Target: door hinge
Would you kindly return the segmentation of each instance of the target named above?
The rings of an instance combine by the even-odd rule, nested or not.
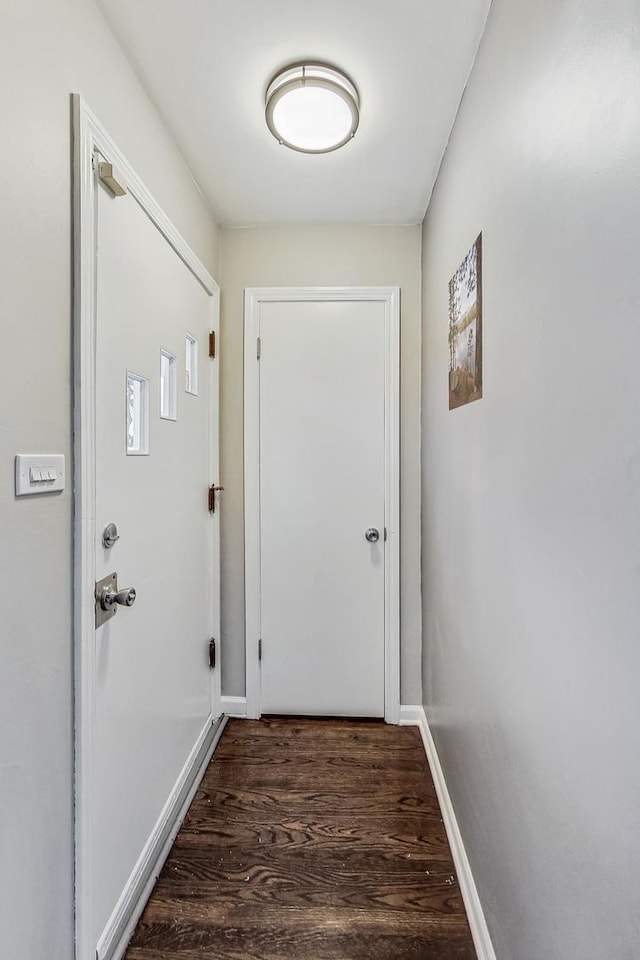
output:
[[[258,639],[258,660],[260,663],[262,659],[263,643],[262,639]]]
[[[256,355],[258,360],[262,359],[261,358],[261,337],[258,337],[257,340]]]
[[[208,509],[210,513],[216,513],[216,493],[220,491],[224,491],[224,486],[216,485],[211,485],[208,490]]]
[[[209,356],[212,360],[216,358],[216,332],[212,330],[209,334]]]
[[[209,642],[209,669],[215,669],[216,663],[216,641],[213,637]]]

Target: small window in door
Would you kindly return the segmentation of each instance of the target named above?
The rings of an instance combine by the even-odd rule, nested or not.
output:
[[[162,419],[177,420],[177,363],[176,356],[165,350],[161,350],[160,379],[160,416]]]
[[[185,391],[193,395],[197,395],[197,372],[198,350],[198,340],[187,333],[185,344]]]
[[[149,455],[149,380],[138,374],[127,372],[126,391],[126,455]]]

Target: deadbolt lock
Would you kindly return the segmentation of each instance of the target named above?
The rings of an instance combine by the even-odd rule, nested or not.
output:
[[[118,534],[116,523],[111,522],[104,528],[102,535],[102,542],[105,549],[111,549],[121,537]]]

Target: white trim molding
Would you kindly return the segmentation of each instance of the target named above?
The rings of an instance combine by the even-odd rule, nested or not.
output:
[[[244,422],[245,488],[245,586],[246,608],[246,716],[257,719],[261,713],[261,686],[258,644],[261,633],[260,514],[260,378],[256,346],[260,333],[260,305],[264,302],[323,301],[364,301],[385,303],[385,523],[387,538],[385,553],[385,622],[384,626],[385,660],[385,689],[384,720],[389,723],[399,723],[400,688],[399,559],[400,555],[399,502],[399,410],[400,289],[396,287],[266,287],[245,289]]]
[[[411,725],[420,726],[424,712],[424,708],[420,705],[401,705],[399,712],[399,725]]]
[[[225,716],[233,718],[244,718],[247,716],[246,697],[222,696],[221,703],[222,712]]]
[[[438,754],[428,723],[424,708],[420,705],[402,705],[400,709],[400,724],[418,726],[433,779],[450,848],[477,955],[478,960],[497,960],[480,899],[465,848]]]
[[[92,930],[92,839],[91,835],[93,731],[95,699],[94,586],[95,578],[96,450],[96,389],[95,368],[97,308],[96,262],[97,215],[96,211],[97,167],[103,161],[117,171],[116,187],[123,185],[211,298],[211,331],[219,328],[219,287],[83,100],[73,94],[74,270],[74,656],[75,662],[74,693],[75,752],[74,756],[75,926],[75,955],[78,960],[93,960],[97,952]],[[139,890],[146,872],[154,870],[154,857],[160,856],[164,839],[174,828],[168,820],[157,825],[141,857],[147,858],[136,876],[130,879],[130,889]],[[211,711],[206,723],[207,738],[217,721],[220,703],[220,670],[211,672]],[[125,924],[125,905],[121,897],[122,914],[113,920],[112,931],[101,938],[104,947],[115,955],[118,932]],[[165,809],[170,817],[178,816],[182,786],[180,777]],[[211,561],[219,555],[219,523],[212,523]],[[189,780],[189,765],[199,763],[200,739],[180,775]],[[219,637],[219,603],[213,604],[213,585],[209,600],[213,610],[212,627]],[[217,454],[211,452],[211,482],[217,482]],[[212,373],[212,402],[217,403],[217,371]],[[137,909],[126,889],[122,896],[128,897],[126,909]],[[212,442],[217,441],[217,429]]]

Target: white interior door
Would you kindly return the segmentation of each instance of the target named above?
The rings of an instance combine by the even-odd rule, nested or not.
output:
[[[385,715],[386,556],[388,435],[388,304],[382,300],[335,299],[260,301],[256,319],[260,348],[258,387],[259,426],[258,433],[259,567],[260,711],[266,713],[381,717]]]
[[[77,687],[79,732],[77,762],[78,875],[78,960],[110,958],[122,948],[121,938],[183,802],[220,710],[219,670],[209,669],[209,640],[219,636],[218,515],[209,513],[206,487],[217,478],[218,454],[217,374],[209,357],[209,333],[218,318],[215,289],[206,290],[167,239],[168,222],[154,204],[154,221],[138,200],[146,197],[143,186],[117,198],[93,176],[82,197],[83,242],[94,239],[91,261],[95,288],[93,362],[80,349],[82,370],[90,386],[84,385],[80,394],[85,434],[78,453],[80,489],[78,538],[84,595],[81,600]],[[93,590],[86,574],[93,568],[97,582],[116,572],[119,590],[136,589],[134,605],[106,604],[115,614],[98,626],[93,623]],[[102,541],[107,524],[116,524],[118,539],[108,548]],[[90,344],[90,321],[81,312],[81,334]],[[96,403],[91,418],[91,389]]]

